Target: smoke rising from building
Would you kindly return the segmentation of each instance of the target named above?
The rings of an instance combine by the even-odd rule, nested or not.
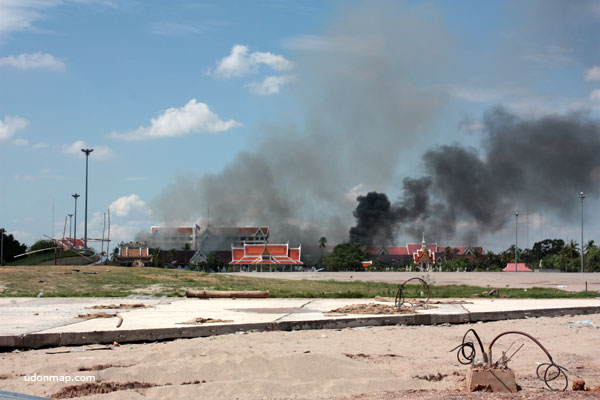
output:
[[[449,57],[449,37],[441,17],[432,8],[420,7],[404,10],[394,3],[374,2],[351,8],[338,17],[318,40],[318,46],[306,46],[301,37],[290,44],[300,83],[294,89],[299,102],[307,113],[303,126],[283,123],[266,125],[249,140],[252,150],[240,153],[219,173],[198,176],[191,174],[181,177],[166,187],[153,203],[153,212],[164,221],[193,222],[200,218],[199,225],[270,225],[274,241],[290,241],[290,245],[316,245],[319,237],[326,236],[332,244],[346,239],[353,205],[345,200],[346,192],[360,183],[368,182],[370,186],[386,186],[393,177],[400,155],[410,147],[445,103],[447,95],[441,86],[430,85],[436,78],[436,65],[440,57]],[[426,25],[417,21],[431,21]]]
[[[480,234],[497,232],[504,226],[517,205],[527,203],[531,209],[543,209],[564,217],[570,214],[573,196],[582,191],[595,196],[600,178],[598,123],[584,114],[558,115],[524,119],[502,109],[491,110],[485,117],[480,149],[453,144],[429,147],[422,156],[423,176],[408,177],[401,171],[415,151],[422,152],[424,143],[435,143],[430,124],[441,114],[448,100],[448,71],[456,66],[457,47],[439,12],[428,6],[376,1],[348,8],[326,27],[322,36],[290,40],[297,82],[291,87],[306,116],[301,125],[287,122],[265,124],[248,139],[248,151],[240,152],[219,172],[199,176],[192,173],[176,178],[153,202],[153,214],[172,225],[197,223],[227,226],[266,225],[271,227],[271,241],[290,241],[290,245],[317,246],[318,237],[326,236],[330,244],[348,240],[348,228],[353,224],[351,211],[356,205],[345,201],[347,193],[359,184],[377,192],[359,197],[350,239],[366,244],[387,244],[419,236],[425,230],[428,240],[446,240],[457,237],[472,244]],[[402,193],[398,201],[392,202],[381,191],[397,187],[400,181]]]
[[[438,146],[423,154],[423,162],[429,175],[418,179],[405,179],[403,196],[398,204],[390,205],[385,194],[370,193],[357,199],[359,203],[354,214],[358,222],[350,231],[350,240],[366,244],[388,244],[397,232],[405,231],[413,234],[421,227],[431,239],[437,240],[452,237],[458,221],[473,222],[462,232],[463,240],[472,243],[481,233],[493,233],[505,226],[517,204],[529,204],[532,208],[548,210],[564,218],[571,216],[576,210],[573,206],[576,195],[581,190],[590,195],[597,195],[600,176],[600,124],[584,114],[558,115],[529,119],[520,118],[499,107],[489,112],[485,116],[483,145],[480,150],[453,145]],[[388,205],[382,208],[374,198],[386,200]],[[366,236],[383,241],[368,241]]]

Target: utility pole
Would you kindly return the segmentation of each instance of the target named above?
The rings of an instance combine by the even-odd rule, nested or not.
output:
[[[76,243],[77,237],[76,238],[77,219],[77,200],[80,195],[76,193],[71,196],[74,197],[75,201],[75,207],[74,214],[75,218],[74,231],[73,246],[76,247]]]
[[[584,219],[583,204],[584,198],[587,196],[582,192],[580,192],[579,196],[581,200],[581,271],[583,274],[584,270],[584,244],[583,227]]]
[[[69,225],[70,229],[69,238],[72,238],[72,226],[71,221],[72,223],[72,216],[75,214],[71,213],[66,214],[69,216]]]
[[[515,272],[517,272],[518,271],[517,266],[517,259],[518,239],[518,218],[519,214],[517,210],[515,213],[516,220],[515,227]]]
[[[88,162],[89,154],[94,151],[92,150],[94,149],[81,149],[81,151],[85,153],[86,157],[86,176],[85,209],[85,214],[84,235],[84,248],[88,249],[87,248],[87,228],[88,206]]]
[[[4,262],[3,245],[3,241],[5,229],[4,228],[0,228],[0,265],[3,266],[4,266]]]

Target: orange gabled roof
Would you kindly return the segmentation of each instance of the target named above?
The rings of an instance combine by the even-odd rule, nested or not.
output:
[[[269,250],[271,255],[275,256],[278,255],[283,255],[287,256],[288,252],[288,247],[287,243],[286,245],[276,244],[278,245],[268,245]]]
[[[289,258],[299,261],[300,259],[300,248],[291,248],[289,251]]]
[[[245,244],[244,247],[244,252],[246,256],[253,256],[251,255],[257,256],[262,255],[264,249],[264,245],[261,244],[257,245]]]
[[[243,258],[244,256],[244,249],[242,248],[233,248],[232,251],[232,259],[234,260],[238,260]]]

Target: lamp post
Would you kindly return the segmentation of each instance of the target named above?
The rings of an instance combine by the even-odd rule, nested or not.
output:
[[[581,200],[581,271],[583,274],[584,270],[584,246],[583,227],[583,221],[584,223],[583,214],[583,204],[584,198],[587,196],[582,192],[580,192],[579,196]]]
[[[75,214],[71,213],[66,214],[69,216],[69,229],[70,227],[69,237],[72,238],[72,226],[71,221],[72,223],[72,216]]]
[[[515,216],[516,220],[515,225],[515,272],[517,272],[518,271],[517,266],[517,259],[518,239],[518,218],[519,214],[516,210],[515,212]]]
[[[80,195],[76,193],[71,196],[74,197],[75,201],[75,207],[74,214],[75,218],[74,231],[73,244],[76,248],[76,237],[77,219],[77,198],[81,196]]]
[[[3,245],[3,241],[5,229],[4,228],[0,228],[0,265],[3,266],[4,266],[4,262]]]
[[[81,151],[85,153],[86,157],[86,176],[85,209],[85,214],[84,235],[84,248],[87,248],[87,227],[88,205],[88,162],[89,154],[94,151],[92,150],[94,149],[81,149]]]

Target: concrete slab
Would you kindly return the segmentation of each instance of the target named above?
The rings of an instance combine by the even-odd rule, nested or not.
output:
[[[406,314],[367,315],[363,314],[330,314],[331,310],[348,305],[374,303],[373,299],[214,299],[209,300],[174,298],[31,298],[3,301],[0,305],[0,347],[21,347],[30,348],[101,343],[149,341],[207,336],[254,330],[290,330],[336,328],[385,325],[410,325],[451,324],[535,317],[600,313],[600,299],[505,300],[471,299],[465,304],[435,304],[433,308]],[[121,303],[143,303],[151,308],[91,310],[91,306]],[[122,325],[117,329],[117,317],[83,320],[76,317],[81,314],[104,312],[111,314],[119,312],[123,319]],[[184,323],[197,318],[209,318],[222,321],[215,323],[193,324]]]

